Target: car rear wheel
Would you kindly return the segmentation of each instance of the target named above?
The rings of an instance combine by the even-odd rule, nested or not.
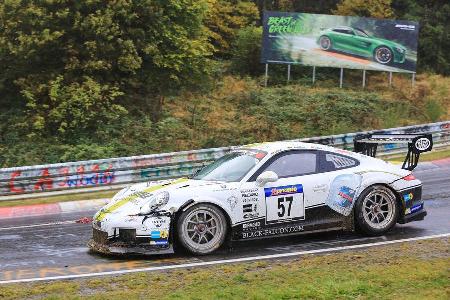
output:
[[[178,228],[178,238],[181,245],[193,254],[204,255],[211,253],[219,248],[225,241],[227,229],[227,222],[225,217],[221,210],[214,205],[206,204],[197,204],[184,211],[180,216],[177,223]]]
[[[330,38],[326,36],[321,36],[319,40],[319,44],[321,49],[324,50],[330,50],[332,46],[332,43]]]
[[[374,57],[375,61],[381,64],[387,64],[391,63],[393,58],[393,54],[391,50],[387,47],[383,46],[376,48],[374,52]]]
[[[399,211],[396,198],[393,192],[387,187],[379,185],[375,185],[364,190],[359,197],[355,207],[355,213],[356,223],[359,229],[370,235],[378,235],[383,234],[392,228],[397,222]]]

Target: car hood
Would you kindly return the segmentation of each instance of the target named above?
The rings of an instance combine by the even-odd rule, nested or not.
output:
[[[178,207],[182,204],[195,196],[198,190],[206,189],[211,190],[219,188],[223,188],[229,183],[217,181],[212,181],[196,180],[185,178],[157,181],[146,182],[132,185],[125,188],[118,192],[107,205],[103,207],[95,214],[94,219],[98,221],[104,221],[119,216],[124,216],[135,215],[139,213],[142,206],[148,204],[153,196],[166,190],[169,194],[169,201],[166,205],[162,206],[159,210],[169,209],[171,207]]]

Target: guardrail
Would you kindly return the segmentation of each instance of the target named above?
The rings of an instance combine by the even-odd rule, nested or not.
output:
[[[89,192],[103,189],[107,186],[114,186],[138,182],[180,177],[189,175],[202,166],[223,155],[233,147],[207,149],[138,156],[105,159],[41,165],[6,168],[0,168],[0,196],[0,200],[5,200],[6,196],[55,191],[70,192],[76,189],[81,192],[90,186]],[[299,139],[295,141],[311,142],[330,145],[349,150],[353,150],[353,139],[356,134],[367,133],[432,133],[435,147],[445,147],[450,145],[450,121],[443,122],[355,133]],[[379,146],[378,155],[382,156],[406,152],[407,148],[400,144],[387,144]]]

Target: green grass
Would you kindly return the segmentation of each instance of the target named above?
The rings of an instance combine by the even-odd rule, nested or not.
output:
[[[421,162],[437,160],[448,158],[450,158],[450,150],[444,150],[442,151],[432,151],[427,153],[421,154],[419,159],[419,163]],[[402,162],[404,158],[404,155],[400,156],[392,157],[388,159],[387,160],[387,161],[396,162]]]
[[[137,273],[119,276],[29,284],[3,285],[0,290],[0,298],[11,299],[35,298],[42,299],[77,299],[84,296],[95,299],[282,299],[447,299],[450,292],[449,268],[450,264],[449,245],[449,238],[399,244],[318,256],[312,255],[289,259],[185,269],[175,270],[165,272]]]

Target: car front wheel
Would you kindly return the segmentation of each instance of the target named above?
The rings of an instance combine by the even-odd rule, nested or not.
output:
[[[191,207],[182,213],[179,218],[177,224],[178,239],[182,246],[192,253],[198,255],[205,255],[211,253],[219,248],[225,241],[227,230],[227,222],[225,217],[221,210],[214,205],[206,204],[198,204]]]
[[[385,64],[386,65],[391,63],[393,59],[393,55],[392,51],[388,48],[384,46],[383,46],[376,48],[374,52],[374,57],[375,61],[381,64]]]
[[[355,217],[358,228],[370,235],[379,235],[383,234],[392,228],[396,223],[398,218],[399,210],[395,195],[389,188],[380,185],[376,185],[368,188],[362,192],[355,206]]]

